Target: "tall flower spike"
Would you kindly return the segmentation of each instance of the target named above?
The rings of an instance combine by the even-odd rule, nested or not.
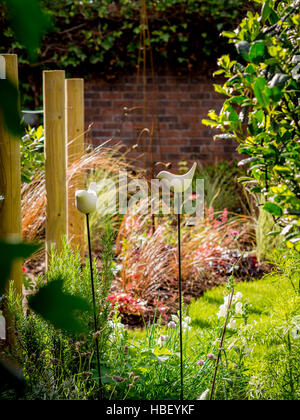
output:
[[[75,194],[76,206],[77,209],[81,212],[85,214],[89,214],[95,211],[96,209],[97,202],[96,183],[92,182],[90,186],[88,191],[84,190],[77,190]]]
[[[157,178],[161,180],[165,183],[168,188],[173,189],[175,193],[181,193],[187,190],[190,186],[192,182],[195,172],[197,165],[196,161],[192,167],[186,174],[182,175],[176,175],[171,173],[167,171],[161,171],[157,176]]]

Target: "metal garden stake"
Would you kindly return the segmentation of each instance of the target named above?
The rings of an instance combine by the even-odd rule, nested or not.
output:
[[[178,277],[179,299],[179,312],[180,334],[180,381],[181,385],[180,392],[180,400],[183,400],[184,396],[184,382],[183,349],[183,339],[182,316],[182,289],[181,266],[181,219],[180,215],[182,206],[180,205],[182,196],[182,193],[186,191],[191,185],[195,172],[197,165],[195,162],[192,167],[186,174],[182,175],[174,175],[169,172],[165,171],[160,172],[156,177],[161,180],[165,183],[169,190],[173,189],[177,203],[177,224],[178,246]]]
[[[75,195],[76,199],[76,206],[78,210],[86,215],[87,230],[88,238],[89,258],[90,264],[91,284],[93,305],[94,319],[94,334],[96,346],[97,366],[98,370],[99,384],[99,399],[103,399],[103,394],[101,376],[100,356],[99,345],[98,324],[97,320],[96,305],[95,289],[93,271],[93,267],[91,247],[90,229],[89,222],[89,214],[96,210],[97,199],[96,188],[96,183],[91,183],[88,191],[82,190],[78,190]]]

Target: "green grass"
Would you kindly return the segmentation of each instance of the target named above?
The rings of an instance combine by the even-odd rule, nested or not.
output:
[[[299,255],[287,255],[279,254],[276,262],[280,265],[261,280],[254,280],[247,282],[240,282],[235,285],[235,292],[242,292],[242,301],[247,307],[247,323],[239,319],[237,331],[229,330],[226,334],[224,346],[226,354],[223,360],[223,372],[219,378],[219,385],[215,397],[219,399],[300,399],[300,340],[293,336],[293,331],[299,327],[300,304],[299,283],[300,279],[299,270]],[[197,360],[207,360],[207,354],[212,352],[217,355],[217,348],[214,343],[219,334],[222,327],[222,320],[218,320],[217,313],[224,300],[225,286],[220,286],[214,289],[206,291],[202,297],[192,302],[186,310],[192,320],[191,324],[192,328],[184,338],[185,352],[185,359],[190,366],[195,365]],[[149,331],[141,330],[129,331],[128,342],[139,347],[146,344]],[[170,328],[157,326],[156,334],[170,334]],[[203,382],[202,391],[209,386],[211,379],[211,372]],[[231,383],[224,395],[222,390],[224,381],[222,377]]]
[[[263,323],[268,320],[273,308],[273,302],[276,301],[281,294],[285,284],[289,289],[291,284],[286,284],[286,281],[278,283],[276,277],[269,276],[260,280],[255,280],[248,282],[237,283],[234,291],[243,293],[243,300],[250,304],[249,313],[249,323],[254,321]],[[202,297],[192,302],[188,308],[188,313],[192,320],[192,326],[195,331],[193,335],[198,334],[199,332],[203,333],[203,330],[215,328],[217,321],[217,313],[221,304],[223,303],[225,286],[220,286],[216,288],[206,291]],[[129,330],[129,337],[133,340],[143,339],[146,333],[144,329]]]

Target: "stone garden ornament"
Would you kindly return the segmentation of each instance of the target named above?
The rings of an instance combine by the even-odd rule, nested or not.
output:
[[[91,282],[93,304],[94,318],[94,328],[96,347],[97,362],[99,381],[99,398],[102,399],[102,388],[101,375],[100,358],[99,345],[98,324],[96,310],[95,288],[94,284],[93,269],[92,257],[91,248],[90,229],[89,222],[89,215],[96,210],[97,200],[96,183],[92,182],[89,187],[88,191],[84,190],[77,190],[75,194],[76,208],[82,213],[86,214],[87,232],[88,236],[89,258],[90,262]]]
[[[174,197],[176,205],[174,209],[177,213],[178,241],[178,275],[179,297],[179,310],[180,332],[180,368],[181,388],[180,399],[183,400],[184,385],[183,382],[183,339],[182,316],[182,291],[181,268],[181,219],[180,215],[183,206],[181,205],[182,199],[182,193],[186,192],[191,186],[195,173],[195,171],[198,163],[194,163],[192,167],[186,174],[182,175],[175,175],[167,171],[163,171],[158,174],[157,178],[161,180],[169,190],[173,190],[175,195]]]

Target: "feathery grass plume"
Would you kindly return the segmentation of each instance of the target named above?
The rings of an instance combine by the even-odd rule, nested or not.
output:
[[[162,299],[166,299],[170,302],[176,300],[177,259],[176,236],[172,227],[172,217],[160,217],[158,228],[153,232],[150,216],[140,215],[133,209],[129,209],[122,222],[118,235],[116,247],[121,268],[119,276],[120,284],[124,291],[132,293],[136,298],[147,299],[149,303],[159,292]],[[254,231],[252,218],[248,216],[240,216],[229,214],[229,219],[224,217],[224,212],[216,213],[210,209],[203,219],[199,219],[193,227],[186,226],[183,219],[182,234],[182,270],[183,286],[186,294],[193,296],[199,296],[201,292],[218,284],[226,282],[230,267],[238,258],[241,249],[253,250],[254,244]]]
[[[117,180],[119,175],[119,171],[123,170],[128,172],[128,178],[133,177],[132,172],[133,166],[127,158],[127,153],[123,151],[123,147],[120,143],[112,146],[107,142],[95,148],[88,147],[86,151],[81,158],[76,161],[68,168],[67,175],[67,183],[71,180],[75,174],[82,172],[86,174],[88,183],[105,178],[109,178],[113,180]],[[46,198],[45,175],[44,171],[40,171],[36,175],[33,181],[29,184],[23,184],[22,189],[22,229],[24,239],[31,240],[38,238],[43,238],[45,233],[46,211]],[[100,226],[98,215],[94,215],[91,219],[92,230]],[[139,176],[143,175],[142,170]]]

